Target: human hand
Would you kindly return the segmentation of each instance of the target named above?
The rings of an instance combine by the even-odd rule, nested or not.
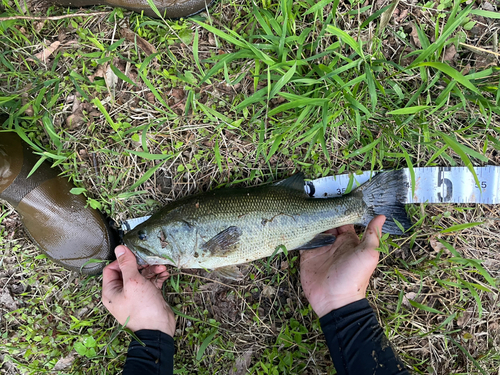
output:
[[[302,287],[306,297],[314,310],[320,318],[332,311],[348,304],[365,298],[367,286],[370,278],[378,263],[379,253],[376,249],[379,245],[382,227],[385,221],[385,216],[381,215],[374,218],[369,224],[361,242],[355,232],[353,225],[345,225],[327,232],[337,237],[333,244],[316,249],[301,251],[300,272]]]
[[[163,283],[169,276],[164,265],[148,266],[140,274],[135,255],[126,247],[121,245],[116,247],[115,252],[117,260],[105,267],[103,271],[102,302],[108,310],[123,326],[128,319],[127,328],[135,332],[142,329],[159,330],[173,337],[175,330],[175,317],[171,309],[165,301],[160,290]]]

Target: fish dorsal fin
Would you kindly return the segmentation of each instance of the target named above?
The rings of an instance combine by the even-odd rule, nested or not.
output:
[[[244,277],[243,273],[242,273],[236,265],[231,265],[229,266],[221,267],[213,270],[211,274],[215,276],[226,278],[231,280],[238,281],[242,280]]]
[[[242,234],[242,230],[238,227],[234,226],[231,226],[216,235],[208,241],[201,246],[201,249],[209,251],[211,255],[218,256],[223,256],[227,253],[233,250],[239,241]]]
[[[274,183],[273,186],[277,186],[293,190],[302,192],[302,193],[306,194],[304,188],[304,174],[301,172],[298,173],[284,180]]]
[[[336,239],[334,235],[326,233],[320,233],[308,242],[293,250],[306,250],[313,249],[324,246],[328,245],[333,244]]]

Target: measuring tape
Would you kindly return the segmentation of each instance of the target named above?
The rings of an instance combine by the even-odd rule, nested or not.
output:
[[[500,204],[500,166],[487,166],[485,167],[473,167],[479,181],[479,186],[477,185],[473,175],[467,167],[419,167],[413,168],[415,184],[413,194],[411,184],[412,180],[409,168],[403,169],[407,177],[406,190],[406,197],[401,202],[406,204],[417,203],[467,203]],[[365,171],[359,174],[345,174],[326,177],[306,182],[305,191],[310,197],[319,198],[339,197],[346,193],[350,187],[354,188],[368,181],[376,172]],[[149,216],[126,220],[122,225],[122,230],[128,231],[148,219]]]

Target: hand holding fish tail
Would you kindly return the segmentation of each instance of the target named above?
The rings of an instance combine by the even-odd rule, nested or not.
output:
[[[175,318],[173,312],[164,300],[160,289],[162,284],[169,276],[165,266],[161,265],[148,267],[142,270],[142,275],[138,268],[135,255],[125,246],[118,246],[115,250],[117,260],[105,267],[103,273],[102,301],[104,305],[120,324],[127,322],[126,326],[134,332],[145,329],[150,330],[159,330],[173,337],[175,330]]]
[[[314,250],[301,251],[300,268],[301,281],[304,292],[314,311],[321,317],[336,309],[365,298],[366,292],[370,277],[377,265],[380,254],[375,250],[379,245],[379,239],[382,227],[385,221],[385,216],[381,215],[374,218],[369,224],[361,242],[356,234],[352,225],[342,226],[327,232],[337,237],[334,243]]]

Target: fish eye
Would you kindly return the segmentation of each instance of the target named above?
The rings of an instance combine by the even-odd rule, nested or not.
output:
[[[144,241],[147,240],[147,236],[145,232],[146,231],[142,231],[142,230],[138,232],[138,236],[140,240]]]

